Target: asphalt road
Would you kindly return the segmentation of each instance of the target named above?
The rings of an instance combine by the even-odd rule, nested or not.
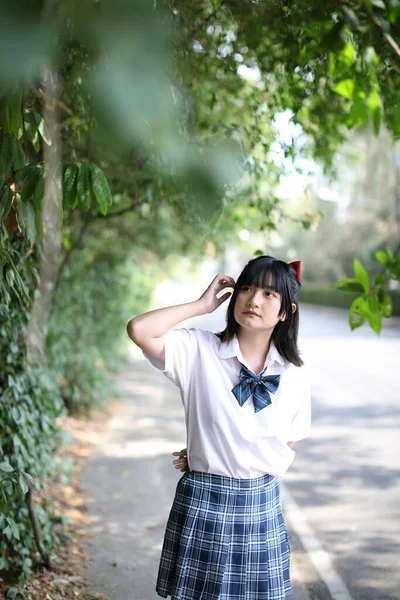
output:
[[[344,581],[354,600],[400,600],[400,571],[399,567],[400,529],[400,318],[387,321],[380,337],[365,326],[351,333],[344,318],[347,313],[334,309],[319,309],[316,313],[308,306],[303,309],[300,345],[313,373],[313,436],[297,444],[297,457],[284,480],[316,536],[329,556],[334,567]]]
[[[349,329],[346,310],[302,306],[301,312],[300,348],[313,376],[313,436],[296,444],[296,459],[284,478],[284,482],[337,573],[344,580],[353,600],[400,600],[400,577],[398,565],[400,530],[399,404],[400,396],[400,318],[387,321],[380,337],[365,327],[352,333]],[[97,590],[113,600],[155,600],[154,584],[164,529],[179,473],[171,466],[171,451],[183,448],[185,437],[182,409],[177,389],[142,360],[132,344],[131,355],[121,380],[122,388],[120,411],[111,422],[103,441],[89,459],[83,478],[93,525],[93,537],[87,543],[87,549],[92,556],[87,571]],[[302,540],[290,525],[293,554],[294,600],[308,598],[301,586],[303,580],[311,598],[326,599],[331,597],[324,582],[307,553],[302,550]],[[224,311],[222,307],[213,314],[183,324],[217,331],[223,328]]]

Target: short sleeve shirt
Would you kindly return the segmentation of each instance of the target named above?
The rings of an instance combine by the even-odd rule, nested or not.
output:
[[[311,431],[311,413],[310,380],[308,368],[295,366],[281,356],[272,339],[263,369],[263,375],[281,374],[279,386],[275,394],[270,393],[272,403],[256,413],[251,396],[241,407],[231,389],[239,383],[239,375],[243,365],[252,370],[242,356],[236,335],[230,342],[223,342],[212,332],[194,328],[177,328],[169,330],[164,336],[165,344],[165,362],[155,359],[143,351],[144,356],[154,368],[161,372],[179,388],[184,407],[187,435],[187,449],[189,468],[196,471],[218,474],[240,479],[256,478],[266,474],[282,477],[292,462],[296,453],[286,444],[308,437]]]

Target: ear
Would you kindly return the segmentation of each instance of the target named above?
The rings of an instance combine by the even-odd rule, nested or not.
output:
[[[296,311],[297,307],[295,303],[292,303],[292,313],[294,313]],[[280,321],[285,321],[287,317],[286,313],[285,313],[281,316]]]

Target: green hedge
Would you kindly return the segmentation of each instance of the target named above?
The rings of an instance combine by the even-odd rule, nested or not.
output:
[[[352,302],[359,294],[344,293],[334,288],[318,288],[305,284],[299,294],[299,302],[304,303],[328,306],[349,309]],[[400,316],[400,291],[391,291],[390,294],[392,298],[393,308],[393,316]]]
[[[29,367],[26,363],[26,352],[25,343],[27,322],[29,318],[29,309],[19,303],[13,293],[9,294],[4,287],[0,287],[0,356],[1,360],[0,383],[0,569],[12,573],[19,582],[23,583],[32,571],[33,565],[38,556],[26,500],[28,482],[32,483],[36,517],[44,546],[51,560],[55,559],[55,547],[61,541],[55,530],[55,524],[59,521],[46,502],[46,480],[53,480],[57,472],[63,472],[64,465],[58,464],[55,457],[62,442],[58,432],[57,418],[65,414],[65,407],[62,401],[57,382],[47,364]],[[8,248],[23,281],[32,297],[34,288],[34,276],[38,263],[37,251],[31,252],[25,240],[16,238],[13,247]],[[36,502],[40,496],[41,502]]]
[[[125,350],[121,342],[126,341],[126,324],[131,317],[146,310],[154,290],[156,278],[151,268],[140,264],[140,258],[125,260],[126,252],[117,245],[105,249],[103,239],[92,242],[100,248],[87,248],[75,253],[64,271],[46,341],[46,355],[41,365],[27,366],[25,339],[31,309],[20,304],[13,292],[0,285],[0,468],[0,571],[7,571],[17,583],[22,585],[30,575],[36,562],[42,561],[36,545],[26,500],[29,481],[32,487],[35,512],[44,548],[51,561],[57,562],[57,549],[68,530],[57,531],[56,524],[68,525],[65,515],[57,517],[47,499],[47,484],[58,479],[67,485],[72,466],[68,462],[58,460],[58,450],[65,442],[65,436],[60,435],[58,417],[65,415],[67,411],[89,413],[91,408],[104,405],[112,395],[118,395],[119,387],[117,373],[126,361]],[[34,292],[39,259],[37,248],[32,252],[26,240],[14,237],[12,246],[6,241],[20,275],[32,299]],[[8,597],[14,597],[17,588],[12,588]]]

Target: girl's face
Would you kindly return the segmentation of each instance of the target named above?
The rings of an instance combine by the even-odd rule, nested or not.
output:
[[[234,308],[234,317],[239,326],[246,329],[263,330],[272,330],[284,315],[278,316],[281,308],[281,295],[272,287],[261,288],[254,285],[241,285],[239,289]]]

